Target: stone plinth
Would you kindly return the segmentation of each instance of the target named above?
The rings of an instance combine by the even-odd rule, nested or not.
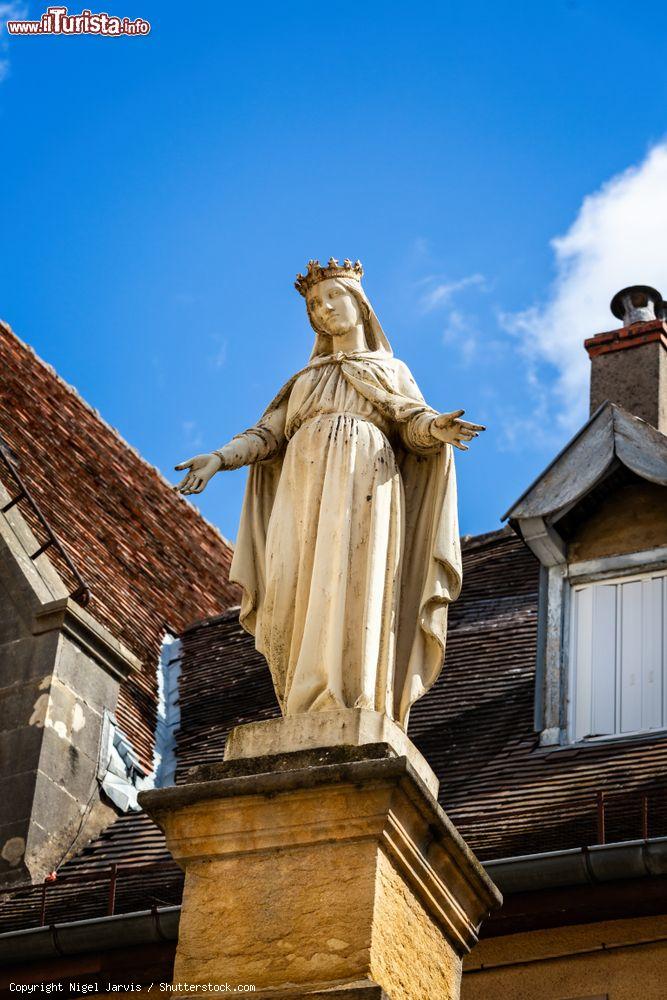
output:
[[[371,744],[387,744],[396,756],[405,756],[418,776],[433,796],[437,800],[439,784],[437,777],[423,756],[398,724],[381,713],[364,709],[354,708],[323,712],[312,712],[237,726],[230,732],[225,747],[225,760],[257,757],[340,746],[359,747]]]
[[[497,890],[405,757],[397,757],[385,743],[356,748],[341,747],[238,760],[195,770],[191,784],[142,793],[141,802],[166,833],[168,847],[186,874],[174,983],[253,984],[259,997],[322,998],[329,995],[346,1000],[452,1000],[459,997],[462,956],[475,944],[480,920],[501,901]]]

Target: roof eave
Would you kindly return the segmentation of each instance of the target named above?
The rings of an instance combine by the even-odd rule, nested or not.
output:
[[[503,516],[515,529],[528,519],[541,518],[552,524],[574,507],[609,475],[619,463],[641,478],[662,485],[667,485],[667,437],[648,423],[612,403],[605,402],[541,474]],[[598,440],[589,441],[588,450],[595,457],[593,462],[587,461],[585,439],[595,433],[592,428],[598,423]],[[577,444],[581,444],[577,458],[573,458],[573,450]]]

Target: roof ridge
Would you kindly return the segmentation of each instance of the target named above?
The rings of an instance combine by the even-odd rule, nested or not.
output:
[[[461,545],[467,549],[482,546],[504,537],[508,537],[515,534],[508,525],[504,525],[499,528],[486,532],[474,535],[465,535],[461,536]]]
[[[240,605],[237,604],[226,609],[219,614],[198,619],[193,621],[185,627],[181,633],[182,636],[194,630],[207,625],[211,625],[230,620],[239,622]]]
[[[234,544],[222,533],[218,527],[206,518],[196,506],[186,500],[184,496],[175,492],[174,487],[158,468],[141,455],[139,451],[124,438],[120,431],[108,422],[103,415],[84,398],[75,387],[64,379],[51,364],[43,359],[30,344],[19,337],[7,321],[0,318],[0,333],[5,332],[25,351],[32,356],[39,365],[64,389],[80,403],[129,452],[135,456],[144,467],[154,475],[189,509],[193,510],[196,516],[219,537],[228,548],[233,552]]]

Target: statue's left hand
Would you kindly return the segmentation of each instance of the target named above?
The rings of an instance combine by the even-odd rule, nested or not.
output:
[[[469,450],[464,442],[468,442],[479,435],[486,428],[482,425],[459,419],[466,412],[461,409],[453,412],[439,415],[433,421],[431,425],[431,434],[439,440],[453,445],[461,450]]]

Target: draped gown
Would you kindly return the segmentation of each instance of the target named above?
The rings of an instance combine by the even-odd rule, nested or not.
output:
[[[254,465],[249,479],[231,575],[244,589],[241,622],[255,634],[256,646],[268,660],[283,714],[357,707],[383,712],[405,725],[410,704],[432,681],[435,639],[438,674],[444,651],[443,609],[458,592],[460,573],[451,451],[428,433],[435,412],[426,406],[404,364],[371,351],[318,358],[287,384],[256,426],[237,439]],[[445,554],[436,552],[444,531],[457,537]],[[435,586],[430,569],[433,558],[440,560]],[[409,566],[413,556],[423,559],[423,566]],[[415,651],[416,631],[423,633]]]

